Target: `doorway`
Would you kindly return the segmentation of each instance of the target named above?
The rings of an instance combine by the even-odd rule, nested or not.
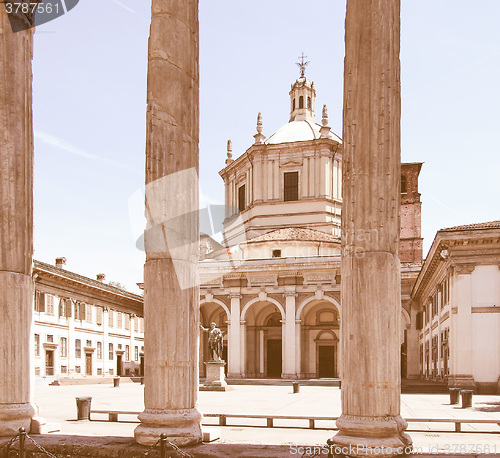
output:
[[[119,354],[117,356],[117,376],[121,377],[122,375],[122,356],[123,355]]]
[[[86,375],[92,376],[92,353],[86,353],[85,358],[86,367],[85,370]]]
[[[53,376],[54,374],[54,351],[52,350],[46,350],[46,361],[45,372],[46,376]]]
[[[267,377],[274,378],[281,378],[282,372],[282,339],[268,339],[267,342]]]
[[[318,378],[335,378],[335,347],[332,345],[322,345],[318,347]]]

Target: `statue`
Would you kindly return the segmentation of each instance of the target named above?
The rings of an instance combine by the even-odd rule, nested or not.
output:
[[[223,337],[222,331],[216,327],[216,322],[210,323],[210,328],[204,328],[200,322],[200,329],[205,332],[208,332],[208,339],[209,347],[212,353],[212,357],[211,361],[222,361],[222,357]]]

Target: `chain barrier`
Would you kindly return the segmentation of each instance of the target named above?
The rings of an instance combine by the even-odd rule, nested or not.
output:
[[[0,451],[4,452],[3,451],[3,450],[5,446],[5,454],[4,456],[2,452],[2,458],[3,456],[8,457],[10,453],[10,448],[19,438],[19,434],[14,435],[7,444],[1,448],[0,447]]]
[[[2,452],[2,457],[8,458],[11,452],[11,448],[19,439],[19,450],[12,450],[12,452],[18,452],[19,457],[25,457],[25,438],[29,439],[39,451],[43,453],[50,458],[58,458],[57,456],[47,451],[44,447],[39,444],[29,435],[25,432],[24,428],[20,428],[19,432],[15,436],[14,435],[6,445],[0,448],[0,452],[6,451],[4,455]],[[147,449],[142,456],[148,456],[151,451],[156,448],[159,443],[160,447],[161,458],[167,458],[166,452],[167,454],[166,446],[168,445],[177,453],[182,457],[193,458],[191,455],[181,450],[178,446],[167,440],[167,434],[162,434],[156,443]],[[302,455],[304,457],[310,455]]]
[[[32,437],[27,434],[26,433],[26,437],[43,453],[47,456],[51,458],[58,458],[57,456],[51,453],[44,449],[44,447],[37,443]]]

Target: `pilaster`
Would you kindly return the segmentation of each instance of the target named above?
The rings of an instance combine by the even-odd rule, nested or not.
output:
[[[296,334],[295,309],[297,293],[294,291],[288,291],[283,294],[285,298],[285,320],[283,340],[284,352],[284,357],[283,378],[295,379],[297,378],[296,365]]]
[[[238,293],[234,293],[227,295],[230,299],[230,322],[228,326],[228,378],[241,378],[241,325],[240,321],[241,307],[241,295]]]

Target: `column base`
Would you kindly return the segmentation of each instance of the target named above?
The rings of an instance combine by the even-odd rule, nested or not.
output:
[[[178,446],[185,446],[200,443],[202,440],[201,423],[202,415],[195,407],[194,409],[176,410],[165,410],[147,409],[141,413],[138,417],[141,423],[134,431],[134,435],[136,442],[142,445],[150,446],[156,443],[159,439],[161,434],[166,434],[168,441]]]
[[[404,431],[407,427],[407,423],[401,416],[387,417],[367,417],[343,415],[336,422],[339,431],[328,443],[334,456],[368,457],[388,458],[411,453],[412,449],[412,441],[409,435],[405,434]]]
[[[29,433],[31,426],[31,419],[37,415],[38,409],[34,403],[22,403],[20,404],[0,404],[0,436],[13,436],[17,434],[20,428],[24,428]]]
[[[450,375],[448,378],[448,388],[456,388],[469,389],[476,390],[476,384],[472,375],[464,375],[458,374],[460,375]]]

